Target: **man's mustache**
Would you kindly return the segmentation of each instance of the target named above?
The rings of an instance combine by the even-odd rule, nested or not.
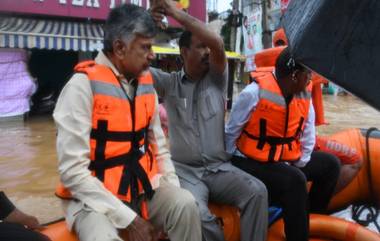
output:
[[[209,62],[209,55],[208,55],[206,56],[205,56],[201,58],[201,62],[205,63]]]

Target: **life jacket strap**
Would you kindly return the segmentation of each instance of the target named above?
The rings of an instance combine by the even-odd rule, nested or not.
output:
[[[144,191],[149,199],[153,196],[154,193],[148,177],[144,169],[139,162],[144,154],[140,149],[139,143],[144,137],[147,142],[147,127],[137,132],[114,132],[108,131],[108,120],[98,120],[97,129],[92,131],[96,143],[95,152],[95,160],[90,161],[89,169],[95,171],[95,175],[100,181],[104,181],[105,170],[118,166],[124,166],[122,175],[119,186],[118,193],[120,195],[126,195],[130,188],[131,198],[132,200],[136,199],[139,193],[138,180],[140,180],[143,186]],[[131,141],[131,148],[129,152],[118,156],[106,159],[104,155],[107,141]],[[145,151],[149,152],[148,144],[147,146],[145,142]],[[153,158],[150,158],[150,162],[152,162]]]
[[[265,143],[267,143],[270,145],[279,145],[288,144],[295,140],[295,137],[285,137],[287,138],[282,137],[278,137],[266,136],[265,139]],[[251,139],[260,141],[260,137],[254,136],[245,130],[244,129],[243,133],[248,136],[247,137]]]
[[[147,199],[144,192],[144,194],[140,194],[137,199],[134,199],[137,201],[132,202],[122,201],[125,205],[129,207],[133,210],[140,216],[144,219],[147,220],[149,220],[149,214],[148,210]]]
[[[266,142],[267,134],[266,136],[267,130],[267,121],[264,119],[260,119],[260,127],[259,138],[256,149],[262,150]]]
[[[297,138],[299,138],[301,134],[302,130],[303,122],[304,124],[305,118],[303,117],[301,117],[299,121],[299,124],[294,137]]]
[[[101,139],[105,139],[106,141],[121,142],[133,141],[135,137],[135,139],[140,140],[144,138],[145,130],[145,129],[135,132],[127,132],[107,131],[105,132],[100,129],[99,130],[99,125],[97,129],[92,129],[90,134],[90,138],[93,139],[97,140]],[[102,122],[101,120],[97,123]]]
[[[139,194],[138,185],[138,180],[140,180],[147,198],[150,199],[152,198],[154,193],[148,177],[145,171],[141,165],[140,165],[139,161],[143,154],[140,150],[133,148],[132,154],[131,158],[125,160],[123,172],[120,183],[118,194],[122,195],[126,195],[129,187],[130,188],[131,198],[133,201],[137,198]]]
[[[267,120],[263,119],[260,119],[260,130],[259,135],[258,137],[251,134],[245,130],[243,131],[245,135],[249,138],[258,141],[256,147],[259,151],[263,149],[265,144],[268,143],[270,146],[270,148],[268,156],[268,161],[273,163],[278,146],[283,145],[288,145],[290,151],[291,149],[291,144],[295,139],[296,136],[292,137],[277,137],[267,136]],[[301,128],[299,126],[296,133],[300,132]],[[302,127],[302,122],[301,125]]]

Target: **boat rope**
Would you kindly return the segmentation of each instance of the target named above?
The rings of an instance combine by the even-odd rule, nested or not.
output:
[[[376,207],[375,203],[378,201],[376,197],[373,196],[374,194],[374,190],[372,180],[371,162],[370,151],[369,141],[371,133],[374,131],[378,131],[378,129],[373,127],[367,130],[366,135],[366,153],[368,166],[368,170],[367,174],[368,176],[369,190],[372,196],[372,200],[372,204],[366,204],[362,205],[356,204],[352,205],[352,219],[359,224],[366,227],[371,223],[373,223],[378,231],[379,233],[380,231],[380,226],[378,222],[377,223],[377,219],[379,215],[379,211]],[[364,220],[360,218],[364,212],[368,212],[367,213]]]
[[[359,224],[363,226],[367,227],[372,223],[374,224],[378,232],[380,232],[380,226],[377,221],[377,219],[379,215],[379,210],[375,207],[369,204],[359,205],[354,204],[356,205],[352,205],[352,219]],[[367,213],[364,218],[365,219],[360,219],[363,213]]]

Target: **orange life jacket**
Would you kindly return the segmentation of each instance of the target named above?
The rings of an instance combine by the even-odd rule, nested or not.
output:
[[[293,99],[287,104],[278,85],[273,73],[267,72],[255,78],[259,86],[259,101],[237,142],[237,147],[243,154],[252,159],[263,162],[292,161],[298,161],[301,155],[301,148],[299,138],[303,130],[305,121],[308,117],[311,94],[311,84],[301,93],[294,95]]]
[[[272,41],[274,47],[278,47],[278,41],[283,41],[284,45],[288,45],[288,41],[284,30],[285,29],[282,28],[278,29],[278,30],[274,32],[273,36]]]
[[[93,95],[92,126],[90,137],[90,164],[88,168],[92,171],[92,175],[101,180],[106,188],[121,200],[129,203],[134,201],[143,190],[149,199],[154,195],[150,181],[157,173],[157,163],[147,140],[147,134],[149,125],[155,110],[155,97],[152,77],[150,73],[146,73],[139,77],[134,99],[129,98],[118,79],[110,68],[103,65],[99,65],[92,61],[87,61],[77,65],[74,71],[84,73],[89,77]],[[71,198],[71,193],[60,184],[56,191],[57,196],[64,198]]]
[[[262,77],[264,77],[269,74],[274,72],[275,68],[273,67],[257,67],[254,71],[250,72],[250,83],[254,81],[256,82],[256,79]]]
[[[268,48],[256,53],[255,56],[255,63],[256,67],[268,67],[275,66],[276,61],[278,57],[281,53],[286,47],[287,46],[278,46],[280,47]]]

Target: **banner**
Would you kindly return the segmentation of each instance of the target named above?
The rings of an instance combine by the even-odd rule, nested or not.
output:
[[[150,6],[149,0],[0,0],[0,12],[11,13],[32,14],[56,16],[80,18],[90,19],[105,20],[110,10],[111,9],[123,3],[131,3],[148,9]],[[206,5],[205,0],[177,0],[177,6],[183,8],[191,15],[202,21],[206,21]]]
[[[254,59],[254,55],[259,51],[263,49],[262,40],[262,14],[261,7],[257,7],[249,16],[244,16],[243,21],[242,29],[244,45],[243,52],[246,57],[245,69],[246,73],[255,69]]]

